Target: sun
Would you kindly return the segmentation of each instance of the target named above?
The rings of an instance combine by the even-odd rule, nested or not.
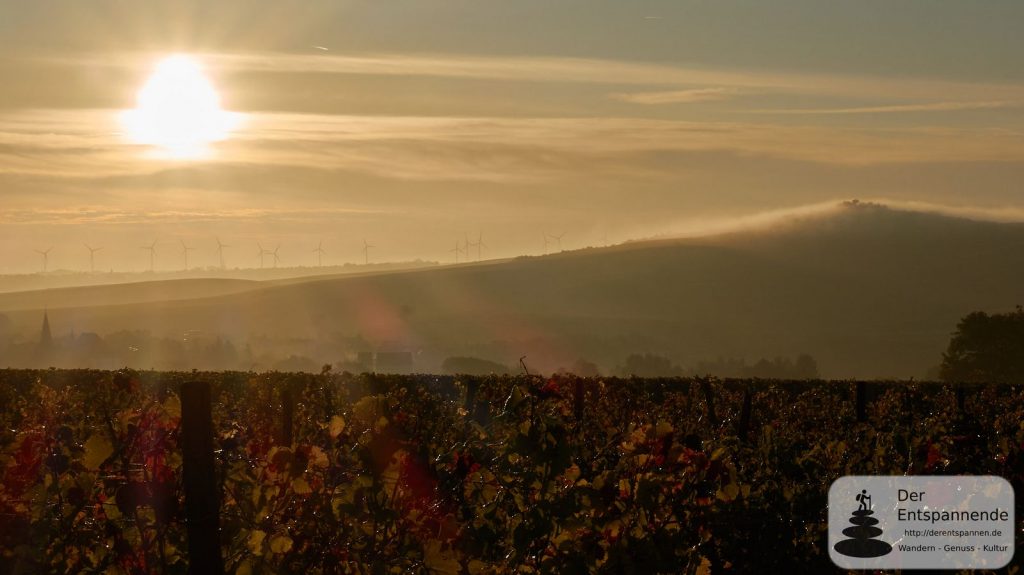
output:
[[[240,114],[229,112],[222,109],[219,95],[198,61],[185,55],[173,55],[159,61],[150,77],[138,93],[136,108],[122,113],[121,120],[128,137],[134,142],[155,147],[168,156],[178,158],[194,158],[208,155],[210,144],[227,138],[240,121]]]

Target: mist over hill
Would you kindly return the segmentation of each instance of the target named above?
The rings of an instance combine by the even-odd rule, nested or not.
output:
[[[958,319],[972,310],[1002,311],[1024,301],[1024,224],[992,222],[864,204],[843,204],[835,208],[760,226],[705,237],[649,241],[496,262],[271,283],[248,282],[175,298],[148,298],[115,304],[109,299],[65,300],[48,314],[55,333],[138,331],[174,338],[190,332],[215,335],[252,348],[255,355],[299,355],[319,363],[335,363],[361,351],[380,349],[410,351],[418,371],[438,371],[445,357],[472,356],[511,365],[524,355],[530,368],[549,372],[585,358],[607,372],[632,353],[654,352],[685,366],[720,356],[745,359],[812,354],[825,377],[921,377],[938,362]],[[24,341],[38,333],[42,312],[38,296],[0,294],[0,308],[9,319],[9,331]]]
[[[312,266],[265,267],[243,268],[196,267],[174,271],[164,270],[137,272],[126,271],[90,272],[78,270],[59,270],[43,273],[0,275],[0,294],[7,293],[93,286],[107,286],[129,283],[150,283],[177,280],[208,280],[269,281],[346,274],[376,273],[386,271],[413,269],[436,266],[436,262],[415,260],[410,261],[361,264],[349,263],[338,265]]]

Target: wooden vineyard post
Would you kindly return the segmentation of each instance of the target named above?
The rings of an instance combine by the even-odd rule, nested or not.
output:
[[[219,496],[214,469],[213,436],[210,386],[203,382],[185,382],[181,389],[181,439],[183,454],[183,470],[184,498],[190,574],[223,575],[224,569],[220,546],[219,519]]]
[[[332,389],[333,379],[331,375],[331,367],[329,363],[323,366],[320,379],[323,401],[323,409],[325,416],[325,420],[329,423],[334,414],[333,401],[333,391]]]
[[[714,397],[711,385],[710,380],[705,378],[706,379],[701,379],[701,386],[706,402],[707,414],[709,421],[713,426],[718,424],[717,416],[715,410],[714,401]]]
[[[577,378],[574,383],[574,414],[577,424],[581,423],[584,417],[585,399],[585,393],[584,380],[580,378]]]
[[[281,391],[282,397],[282,407],[280,435],[279,439],[281,446],[290,447],[293,443],[294,415],[295,406],[294,387],[289,381],[283,386]]]
[[[479,381],[472,379],[466,382],[466,394],[463,407],[466,412],[470,414],[474,413],[476,402],[476,398],[479,386]]]
[[[912,390],[907,387],[904,387],[902,396],[903,400],[904,413],[906,424],[909,430],[913,428],[914,418],[914,398]]]
[[[329,379],[325,378],[325,381],[322,385],[322,392],[324,404],[323,408],[324,410],[326,420],[329,422],[333,415],[333,394],[330,386],[331,384]]]
[[[866,409],[867,395],[866,384],[862,381],[858,381],[856,384],[856,417],[858,422],[866,422]]]
[[[749,383],[744,386],[743,400],[740,417],[738,435],[739,439],[745,442],[747,439],[752,407],[752,395]]]

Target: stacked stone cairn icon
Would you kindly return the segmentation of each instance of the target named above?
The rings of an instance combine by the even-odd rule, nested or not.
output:
[[[875,538],[882,534],[883,530],[874,526],[880,522],[872,517],[874,510],[866,509],[860,509],[853,512],[850,521],[854,526],[845,529],[841,532],[849,538],[838,542],[833,548],[838,552],[847,556],[863,558],[879,557],[888,554],[892,549],[891,545]]]

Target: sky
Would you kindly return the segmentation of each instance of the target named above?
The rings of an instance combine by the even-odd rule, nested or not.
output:
[[[228,245],[228,266],[259,266],[257,242],[280,251],[282,265],[313,265],[318,242],[323,242],[326,264],[361,260],[364,238],[376,260],[425,259],[451,262],[456,241],[483,237],[487,258],[544,251],[544,234],[562,234],[565,249],[680,231],[701,222],[856,197],[1020,214],[1024,206],[1024,34],[1024,3],[1015,0],[975,2],[932,0],[833,2],[807,1],[573,0],[310,0],[130,1],[122,0],[0,0],[0,273],[37,272],[50,246],[49,269],[87,269],[87,244],[106,248],[96,256],[98,269],[143,270],[150,264],[145,246],[157,241],[157,269],[182,268],[181,242],[192,247],[190,265],[215,265],[217,236]],[[229,134],[194,157],[174,157],[132,136],[123,119],[163,57],[187,53],[215,87],[222,107],[239,119]]]

